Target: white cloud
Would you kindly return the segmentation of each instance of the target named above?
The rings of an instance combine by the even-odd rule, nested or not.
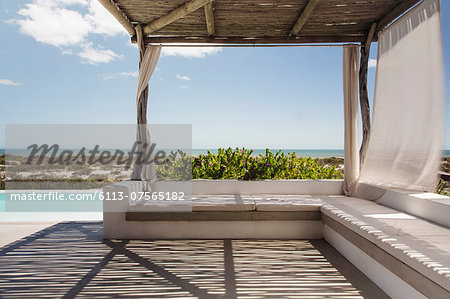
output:
[[[189,87],[186,85],[182,85],[181,88],[183,89],[187,89]]]
[[[84,41],[89,33],[92,29],[92,25],[77,11],[64,8],[64,6],[58,6],[57,2],[37,0],[34,3],[26,4],[24,8],[18,11],[18,14],[24,18],[15,20],[20,26],[20,32],[26,35],[32,36],[37,41],[59,47],[62,46],[70,46],[78,44]]]
[[[139,73],[138,71],[133,71],[135,72],[120,72],[109,74],[102,74],[98,75],[100,76],[105,80],[106,80],[124,77],[133,77],[137,78]]]
[[[17,12],[20,18],[9,20],[8,23],[19,25],[19,31],[23,34],[33,37],[36,41],[54,46],[60,48],[63,54],[72,54],[77,52],[79,56],[89,62],[100,63],[106,63],[119,57],[111,50],[104,50],[94,46],[87,47],[84,45],[92,43],[91,39],[93,35],[98,34],[110,36],[115,36],[128,33],[126,31],[108,11],[96,0],[32,0],[32,2],[27,4]]]
[[[369,59],[368,66],[368,68],[373,68],[377,66],[377,60],[375,59]]]
[[[177,47],[171,46],[169,47],[163,47],[161,54],[161,56],[179,56],[187,58],[203,58],[207,56],[208,55],[216,55],[223,50],[222,49],[221,47],[206,47],[208,46],[200,47]],[[189,45],[191,44],[187,44],[185,45]]]
[[[36,41],[54,46],[60,48],[63,54],[76,54],[81,57],[87,62],[96,64],[101,63],[106,63],[118,58],[118,55],[111,50],[102,49],[97,46],[92,46],[87,49],[84,45],[93,42],[92,37],[96,35],[109,36],[115,36],[123,34],[128,34],[124,28],[119,23],[97,0],[29,0],[30,2],[26,4],[17,12],[18,18],[6,21],[9,23],[18,24],[20,33],[33,37]],[[223,49],[220,47],[208,47],[208,44],[203,44],[204,47],[164,47],[161,56],[179,56],[189,58],[203,58],[209,55],[215,55]],[[130,46],[135,47],[137,45],[129,43]]]
[[[128,35],[127,31],[124,28],[100,3],[98,0],[89,0],[89,13],[84,17],[92,24],[93,28],[92,33],[105,35],[112,36],[123,34]]]
[[[52,2],[57,4],[61,4],[69,6],[72,5],[86,5],[86,0],[52,0],[54,1],[49,0],[45,0],[41,2]]]
[[[190,77],[178,74],[176,74],[175,78],[176,76],[176,78],[181,80],[190,81],[191,79]]]
[[[0,84],[4,85],[15,86],[17,86],[21,84],[8,79],[0,79]]]
[[[82,46],[83,50],[77,54],[82,58],[83,58],[83,61],[94,65],[101,63],[107,63],[122,57],[120,56],[111,50],[108,49],[96,48],[93,47],[92,43],[87,43]]]

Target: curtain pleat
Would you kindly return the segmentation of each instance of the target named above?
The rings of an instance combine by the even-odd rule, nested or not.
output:
[[[349,46],[351,45],[343,47],[343,83],[344,105],[344,180],[343,187],[345,195],[350,195],[354,189],[359,172],[359,154],[358,131],[358,94],[359,50],[359,46]]]

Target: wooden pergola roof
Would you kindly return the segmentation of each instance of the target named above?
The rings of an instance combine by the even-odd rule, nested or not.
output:
[[[374,41],[378,33],[394,20],[421,0],[234,0],[99,0],[116,18],[127,30],[134,39],[135,33],[134,26],[138,24],[143,26],[146,37],[146,43],[208,43],[231,44],[286,44],[309,43],[354,43],[367,42],[367,36],[373,36]]]

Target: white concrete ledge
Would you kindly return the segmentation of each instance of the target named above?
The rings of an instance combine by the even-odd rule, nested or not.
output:
[[[196,194],[275,194],[279,195],[288,194],[319,195],[336,195],[343,194],[342,184],[343,180],[273,180],[251,181],[229,180],[192,180],[192,193]]]
[[[342,184],[343,180],[267,180],[253,181],[231,180],[218,180],[197,179],[193,180],[180,182],[170,182],[158,181],[152,186],[156,191],[161,190],[165,190],[176,187],[177,184],[191,184],[192,190],[192,194],[199,195],[209,195],[213,194],[218,195],[249,194],[275,194],[279,195],[288,194],[319,195],[336,195],[343,194]]]
[[[364,183],[360,183],[357,188],[356,192],[353,196],[373,201],[385,206],[420,217],[446,227],[450,229],[450,197],[433,193],[422,192],[418,192],[396,189],[389,189],[384,187],[372,185]]]
[[[411,279],[410,283],[415,284],[419,291],[431,294],[444,294],[450,297],[450,230],[387,207],[372,203],[367,205],[351,205],[339,204],[322,206],[321,210],[323,214],[325,224],[329,225],[327,217],[340,225],[362,237],[362,239],[374,245],[401,262],[397,268],[390,269],[394,271],[406,264],[412,271],[405,268],[400,270],[402,274],[402,279]],[[384,257],[384,266],[389,268],[390,264]],[[361,242],[357,242],[359,246],[365,247]],[[338,231],[341,236],[345,231]]]
[[[377,200],[377,203],[423,218],[444,226],[450,229],[450,198],[446,196],[431,193],[391,190],[387,190],[382,197]]]

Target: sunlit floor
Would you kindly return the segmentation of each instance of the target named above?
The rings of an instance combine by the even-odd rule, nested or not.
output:
[[[196,298],[377,298],[383,298],[387,296],[358,270],[323,240],[169,240],[165,241],[133,240],[102,240],[102,222],[71,222],[56,224],[0,249],[0,298],[55,297],[71,298],[76,297],[93,297]]]

